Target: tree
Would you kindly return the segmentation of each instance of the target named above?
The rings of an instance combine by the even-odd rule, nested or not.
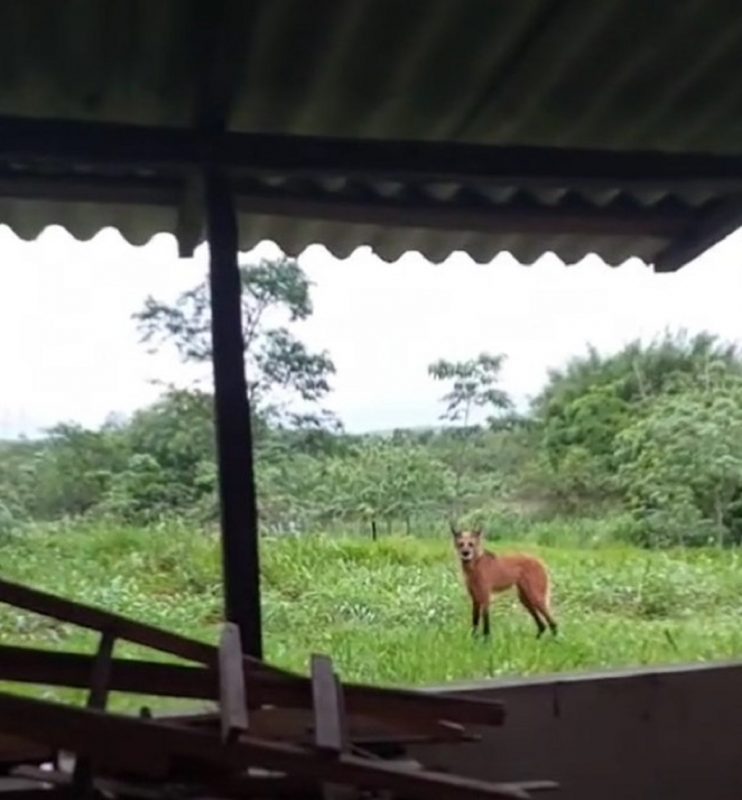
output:
[[[446,409],[440,418],[461,423],[465,430],[469,425],[472,411],[476,408],[490,409],[494,414],[512,409],[512,403],[508,395],[497,387],[503,362],[505,358],[504,354],[494,355],[481,353],[477,358],[460,362],[452,362],[441,359],[428,366],[428,372],[436,380],[453,382],[451,389],[442,399],[446,404]]]
[[[428,366],[428,372],[435,380],[453,382],[450,391],[442,398],[447,407],[440,418],[461,423],[463,440],[457,448],[458,454],[454,465],[455,481],[454,494],[449,512],[457,517],[461,514],[463,502],[462,481],[471,449],[472,433],[470,425],[472,410],[477,409],[488,409],[491,413],[488,421],[492,427],[498,414],[512,409],[512,403],[508,395],[497,386],[505,356],[482,353],[476,358],[460,362],[452,362],[441,359]]]
[[[182,513],[187,507],[185,498],[189,490],[168,479],[168,474],[151,454],[133,454],[128,461],[124,470],[112,476],[110,488],[100,506],[101,511],[118,519],[136,523],[147,523],[155,521],[168,514],[172,515]]]
[[[742,374],[742,364],[735,346],[720,342],[717,337],[704,333],[691,336],[682,331],[673,334],[667,333],[650,343],[632,342],[616,353],[604,356],[591,347],[585,355],[572,359],[563,369],[551,371],[546,387],[531,405],[534,421],[541,431],[541,462],[534,474],[545,493],[552,495],[565,510],[577,510],[581,504],[603,500],[612,503],[618,499],[615,477],[617,439],[623,431],[649,412],[658,398],[675,396],[691,389],[707,386],[716,364],[729,374]]]
[[[321,488],[324,462],[304,453],[298,452],[290,456],[286,454],[266,460],[259,461],[256,473],[257,484],[258,506],[262,526],[279,530],[305,531],[311,529],[319,522],[324,522],[323,513],[324,509],[319,501],[318,493]]]
[[[721,546],[732,540],[742,542],[742,379],[725,371],[723,365],[717,364],[706,386],[659,398],[648,413],[623,431],[618,438],[617,457],[620,479],[635,513],[645,525],[646,542],[650,544],[674,543],[697,544],[713,539]]]
[[[32,462],[35,491],[29,510],[31,516],[46,519],[86,514],[101,502],[110,486],[112,476],[123,468],[128,457],[127,444],[122,430],[105,426],[96,432],[75,424],[60,423],[48,431],[49,439],[38,449]]]
[[[710,368],[717,363],[738,374],[742,374],[742,364],[735,346],[720,342],[717,337],[703,332],[692,337],[681,331],[674,334],[668,333],[646,345],[639,341],[632,342],[616,353],[604,356],[591,346],[586,355],[572,359],[564,369],[550,371],[547,385],[532,403],[532,410],[543,426],[546,451],[556,465],[569,447],[578,445],[599,458],[611,454],[616,434],[656,397],[707,383]]]
[[[0,442],[0,505],[6,509],[8,518],[23,519],[29,516],[36,505],[39,486],[35,476],[38,459],[39,444],[25,440],[9,442]]]
[[[253,410],[266,419],[301,426],[304,416],[291,410],[291,402],[297,398],[305,404],[316,404],[330,392],[329,378],[336,370],[328,352],[312,352],[281,321],[289,324],[309,318],[313,311],[310,295],[310,283],[295,259],[283,257],[275,260],[240,265],[242,289],[242,311],[248,392]],[[148,296],[143,310],[134,315],[143,342],[155,345],[171,343],[184,361],[200,363],[211,359],[210,309],[208,283],[204,281],[194,288],[181,294],[172,306]]]
[[[358,450],[354,458],[342,460],[333,470],[335,480],[329,489],[343,500],[345,517],[362,519],[369,523],[375,536],[378,521],[384,520],[389,530],[394,520],[404,521],[407,531],[411,530],[412,520],[415,515],[442,509],[451,493],[451,475],[444,465],[431,457],[425,449],[412,445],[400,446],[380,439],[368,439]]]
[[[115,497],[114,507],[121,509],[130,508],[129,515],[141,517],[145,512],[148,501],[159,510],[155,515],[166,509],[174,513],[188,513],[197,507],[202,516],[211,517],[216,515],[215,442],[213,416],[213,398],[209,392],[190,389],[170,389],[152,405],[135,413],[126,430],[128,445],[133,457],[129,461],[123,474],[113,485],[111,492]]]

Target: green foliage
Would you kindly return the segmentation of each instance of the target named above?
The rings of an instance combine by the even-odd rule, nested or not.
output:
[[[178,508],[182,503],[180,487],[166,478],[167,474],[153,456],[146,454],[137,454],[130,457],[125,469],[114,477],[106,497],[101,506],[101,511],[122,520],[136,522],[146,522],[160,519],[168,512]]]
[[[17,520],[26,518],[34,502],[35,479],[34,474],[36,470],[37,448],[34,444],[22,440],[18,442],[1,443],[0,448],[0,503],[5,510],[3,515],[6,520]]]
[[[267,404],[253,421],[260,523],[263,534],[310,534],[341,529],[388,535],[397,531],[430,537],[445,531],[449,520],[484,523],[493,539],[520,537],[527,528],[542,544],[559,544],[559,538],[583,545],[612,540],[654,547],[742,544],[742,371],[737,351],[707,336],[688,338],[678,334],[644,346],[632,344],[610,357],[592,351],[552,376],[527,417],[511,414],[486,427],[471,424],[472,409],[504,410],[509,401],[496,386],[503,357],[486,355],[458,364],[439,362],[429,368],[434,377],[451,383],[445,415],[460,424],[437,429],[398,430],[387,436],[348,436],[321,410],[304,413],[300,422],[270,413]],[[44,440],[0,445],[0,536],[20,531],[31,521],[86,517],[144,525],[177,519],[208,527],[218,519],[212,395],[206,391],[169,389],[153,405],[96,431],[60,424]],[[281,292],[295,304],[298,319],[312,311],[291,265],[277,272],[269,265],[263,268],[250,303],[273,303],[278,295],[268,291],[268,283],[288,270]],[[272,381],[281,383],[282,364],[269,369]],[[250,310],[254,322],[262,305]]]
[[[616,354],[604,357],[591,347],[585,357],[572,359],[563,370],[550,372],[548,384],[534,402],[534,411],[543,424],[546,450],[553,462],[557,463],[571,446],[580,446],[599,458],[610,458],[615,437],[628,420],[654,398],[666,394],[672,394],[705,381],[710,366],[715,363],[739,374],[742,370],[736,348],[719,343],[715,337],[705,334],[689,337],[682,332],[674,335],[668,334],[646,346],[639,342],[631,343]]]
[[[539,454],[528,471],[525,488],[531,491],[535,488],[553,497],[557,509],[572,511],[601,502],[635,505],[637,472],[630,489],[624,462],[626,451],[624,432],[658,409],[658,414],[664,413],[657,403],[701,390],[720,376],[742,376],[742,363],[735,347],[724,344],[706,333],[691,337],[681,333],[668,335],[646,345],[634,341],[614,355],[602,356],[591,347],[585,357],[573,359],[562,371],[552,371],[547,385],[534,402],[533,412],[542,436]],[[678,519],[685,515],[687,524],[694,524],[687,513],[692,507],[678,496]],[[653,527],[664,529],[669,521],[663,511],[654,518]],[[652,537],[657,542],[675,539],[670,537]],[[622,468],[624,477],[620,483],[615,479]],[[643,479],[651,483],[654,477],[647,472]],[[686,437],[684,447],[691,447],[692,441]]]
[[[275,457],[263,463],[258,470],[258,483],[261,517],[270,527],[308,530],[343,521],[356,521],[369,524],[385,522],[389,530],[395,521],[402,522],[408,531],[412,529],[414,521],[443,514],[451,493],[452,477],[445,465],[434,459],[421,447],[405,446],[382,440],[369,438],[340,455],[322,458],[305,454]]]
[[[216,510],[214,452],[213,400],[211,394],[201,391],[170,390],[152,406],[135,414],[128,429],[130,449],[133,455],[127,463],[127,468],[112,487],[108,510],[119,509],[124,519],[144,521],[158,518],[164,514],[198,510],[198,515],[213,519]]]
[[[4,502],[0,501],[0,541],[6,540],[9,537],[17,530],[17,523],[13,513],[9,507]]]
[[[60,424],[49,431],[49,437],[42,449],[35,450],[30,460],[24,464],[27,480],[33,483],[33,491],[23,490],[25,510],[29,517],[40,519],[52,519],[67,515],[73,516],[87,513],[97,505],[105,495],[111,484],[112,476],[125,467],[127,456],[127,446],[121,431],[115,427],[104,426],[100,431],[92,431],[73,424]]]
[[[432,458],[422,448],[411,446],[400,447],[381,441],[372,440],[359,448],[354,458],[348,463],[338,464],[335,469],[336,485],[342,498],[343,507],[341,517],[359,517],[368,521],[402,519],[408,522],[415,516],[441,510],[451,496],[453,481],[450,473],[443,464]]]
[[[736,375],[730,376],[718,365],[710,375],[706,386],[655,400],[646,415],[621,433],[617,455],[621,479],[633,508],[645,523],[649,544],[672,542],[694,544],[716,541],[721,546],[731,538],[738,544],[742,539],[742,380]]]
[[[307,319],[312,313],[309,281],[295,260],[284,257],[276,260],[245,264],[240,267],[242,282],[242,309],[248,389],[253,409],[275,421],[301,422],[301,415],[291,408],[291,398],[298,398],[305,403],[316,403],[325,397],[330,390],[329,380],[336,368],[326,351],[314,353],[285,325],[277,324],[282,317],[288,324]],[[166,343],[173,344],[184,361],[205,362],[211,358],[210,311],[208,284],[204,281],[194,288],[181,294],[171,306],[148,296],[143,310],[135,315],[143,342],[156,346]]]
[[[563,628],[560,639],[536,642],[530,619],[511,594],[500,597],[493,610],[493,640],[489,645],[470,639],[467,598],[447,534],[430,539],[394,536],[374,542],[354,536],[270,537],[262,546],[263,598],[267,657],[275,663],[306,673],[309,652],[331,653],[343,678],[388,684],[433,685],[455,680],[524,675],[634,665],[713,660],[737,657],[742,646],[739,616],[742,611],[742,572],[739,553],[703,548],[649,553],[630,547],[561,545],[553,547],[525,544],[545,531],[537,533],[523,527],[523,540],[493,543],[499,553],[521,548],[544,557],[554,573],[554,607]],[[217,642],[222,615],[221,576],[218,539],[172,522],[140,529],[114,525],[82,524],[35,527],[11,543],[0,541],[3,575],[210,642]],[[6,606],[0,608],[0,633],[5,643],[92,652],[97,644],[93,634]],[[115,707],[137,710],[143,700],[118,695],[111,699]],[[144,657],[144,650],[124,643],[120,655]],[[169,701],[160,701],[157,708],[172,707]],[[62,694],[56,690],[44,690],[52,697]]]
[[[441,418],[453,421],[461,421],[464,427],[468,426],[471,413],[475,408],[489,409],[494,412],[510,410],[512,404],[508,395],[497,387],[505,356],[481,353],[477,358],[460,362],[451,362],[442,359],[428,366],[428,373],[436,380],[452,382],[452,388],[443,398],[447,408]]]
[[[487,409],[492,412],[489,421],[493,424],[496,415],[511,410],[512,403],[508,395],[497,387],[505,356],[481,353],[477,358],[460,362],[450,362],[442,359],[430,365],[427,370],[434,380],[452,382],[451,390],[442,398],[447,407],[441,418],[461,423],[462,427],[458,433],[455,454],[452,464],[455,480],[447,515],[452,518],[460,517],[463,510],[473,500],[476,493],[475,485],[467,475],[467,467],[473,456],[472,452],[481,436],[479,426],[470,427],[471,412],[476,409]]]
[[[390,436],[349,436],[319,404],[328,393],[332,364],[326,354],[311,354],[275,316],[296,322],[311,315],[309,285],[294,261],[243,266],[246,347],[255,380],[249,388],[260,411],[253,419],[268,657],[301,671],[311,650],[330,651],[347,679],[434,684],[454,679],[633,664],[725,658],[739,654],[742,587],[738,545],[742,544],[742,363],[736,349],[708,336],[669,336],[645,346],[634,342],[610,357],[592,350],[553,374],[527,414],[516,414],[498,384],[503,357],[484,354],[462,363],[435,362],[428,372],[449,385],[444,418],[453,425],[439,429],[394,431]],[[168,389],[157,402],[126,420],[91,430],[59,424],[41,441],[0,443],[0,546],[3,574],[214,642],[221,615],[219,548],[213,532],[217,511],[212,395],[207,391]],[[453,514],[465,525],[481,524],[496,550],[520,549],[545,555],[554,575],[556,611],[563,624],[564,639],[536,644],[528,617],[510,597],[495,606],[495,645],[486,648],[469,640],[466,598],[449,541],[448,520]],[[185,359],[201,361],[209,357],[208,295],[204,284],[167,307],[150,299],[139,319],[146,340],[173,342]],[[8,608],[0,610],[0,634],[3,640],[92,650],[92,636]],[[487,427],[471,424],[474,410],[491,414]],[[297,396],[313,406],[296,414],[288,400]],[[371,543],[370,528],[384,534]]]

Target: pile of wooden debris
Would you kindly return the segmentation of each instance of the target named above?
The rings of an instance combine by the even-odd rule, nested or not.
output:
[[[0,581],[0,602],[100,632],[100,643],[96,656],[0,645],[0,680],[88,690],[87,708],[0,692],[0,793],[29,800],[54,800],[58,797],[163,798],[385,797],[390,798],[529,798],[534,790],[556,787],[552,782],[492,783],[436,771],[404,757],[406,744],[467,742],[477,737],[465,727],[502,725],[504,714],[501,704],[446,695],[340,683],[329,658],[314,655],[307,678],[242,655],[238,628],[225,624],[219,648],[13,583]],[[106,711],[110,691],[209,701],[216,710],[198,714],[154,718],[145,707],[137,717]],[[115,641],[126,640],[192,663],[174,663],[114,658]]]

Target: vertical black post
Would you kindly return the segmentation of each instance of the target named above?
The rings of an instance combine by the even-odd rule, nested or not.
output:
[[[208,171],[205,177],[206,218],[210,257],[210,279],[216,434],[221,516],[222,552],[226,618],[239,627],[243,649],[249,655],[262,659],[262,644],[258,540],[250,413],[245,374],[241,303],[241,284],[238,265],[238,230],[232,190],[227,177],[215,171]]]

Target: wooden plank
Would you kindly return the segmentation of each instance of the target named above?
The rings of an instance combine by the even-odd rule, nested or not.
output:
[[[329,657],[321,655],[313,655],[311,661],[311,674],[313,701],[314,729],[314,744],[319,751],[336,757],[348,749],[348,735],[343,692],[340,682]],[[354,787],[332,782],[325,782],[322,787],[323,800],[353,800],[357,795]]]
[[[408,730],[420,734],[451,733],[451,726],[441,726],[441,721],[479,725],[500,725],[504,719],[504,707],[496,701],[433,693],[345,684],[345,703],[348,713],[385,721],[396,730]],[[168,664],[116,658],[111,660],[110,690],[165,696],[216,700],[218,696],[218,674],[215,668]],[[0,644],[0,680],[84,688],[88,686],[92,667],[92,656],[82,654],[51,652]],[[245,670],[248,706],[274,705],[308,709],[312,707],[311,683],[308,679],[252,671],[248,665]]]
[[[90,759],[100,768],[130,771],[131,775],[165,777],[169,764],[168,754],[158,741],[154,729],[146,730],[153,722],[116,715],[98,710],[68,706],[0,692],[0,731],[28,737],[57,750],[75,754],[76,758]],[[136,723],[137,727],[131,727],[130,722]]]
[[[349,729],[345,699],[345,693],[344,688],[337,673],[334,672],[335,695],[337,699],[338,714],[340,721],[340,738],[343,750],[348,749],[350,745],[349,733]]]
[[[337,755],[346,748],[347,744],[345,725],[341,703],[341,694],[338,690],[338,685],[331,660],[328,656],[314,654],[311,658],[311,678],[314,719],[314,740],[317,748]]]
[[[55,595],[5,580],[0,580],[0,602],[100,632],[109,631],[118,638],[175,655],[188,660],[209,664],[216,663],[217,650],[214,646],[194,640],[145,624],[137,622],[123,616],[59,597]]]
[[[343,685],[347,713],[365,715],[381,720],[388,720],[402,727],[409,725],[411,730],[418,725],[432,724],[437,726],[440,721],[481,725],[500,725],[504,719],[504,708],[499,702],[435,693],[425,693],[408,690],[374,687],[348,683]],[[261,675],[250,678],[251,689],[259,696],[263,696],[266,703],[297,707],[308,707],[311,702],[309,685],[305,679],[289,680],[268,675]]]
[[[0,771],[4,771],[11,766],[22,763],[41,763],[53,760],[56,754],[54,750],[43,746],[32,740],[22,738],[9,734],[2,734],[0,738]]]
[[[121,795],[125,797],[140,798],[144,800],[160,800],[163,796],[163,786],[158,783],[149,785],[139,782],[135,783],[109,778],[94,777],[93,782],[94,788],[110,795]],[[13,775],[32,781],[40,783],[47,783],[57,787],[70,787],[74,784],[72,777],[69,773],[56,770],[45,770],[28,766],[22,766],[13,770]]]
[[[222,740],[226,743],[234,741],[248,731],[248,718],[244,671],[242,661],[242,648],[239,629],[234,623],[226,623],[223,628],[219,652],[219,697]]]
[[[211,170],[205,177],[207,228],[210,255],[209,268],[215,416],[226,618],[239,626],[243,647],[246,653],[256,658],[262,658],[259,554],[251,423],[245,370],[241,299],[241,281],[238,263],[238,231],[232,191],[227,178]]]
[[[481,741],[481,735],[466,731],[462,726],[439,724],[431,734],[396,732],[393,725],[369,718],[352,715],[347,718],[348,740],[355,747],[395,746],[400,747],[420,744],[471,743]],[[314,743],[312,710],[271,706],[251,710],[249,714],[249,730],[253,736],[278,741],[290,741],[297,744],[308,745]],[[156,720],[165,724],[189,726],[210,730],[219,730],[221,721],[219,714],[211,712],[196,714],[164,714],[155,716]]]
[[[549,780],[530,780],[528,781],[521,781],[513,782],[514,785],[527,792],[553,791],[559,788],[558,782]]]
[[[93,709],[104,709],[106,706],[110,687],[111,669],[113,654],[116,638],[112,632],[104,631],[101,636],[98,651],[95,658],[91,680],[91,687],[87,702],[87,707]]]
[[[0,693],[0,730],[23,736],[43,736],[48,744],[108,763],[114,761],[123,770],[137,772],[145,765],[150,769],[179,761],[193,765],[210,764],[225,769],[243,770],[249,765],[291,774],[311,782],[355,785],[370,789],[387,789],[411,800],[428,800],[432,796],[445,800],[487,800],[491,798],[513,798],[527,800],[529,794],[513,784],[499,784],[422,770],[413,772],[383,761],[373,761],[345,753],[334,759],[318,759],[315,751],[281,743],[270,742],[247,736],[225,748],[219,737],[183,727],[163,725],[155,722]]]
[[[90,688],[87,700],[87,708],[102,710],[106,707],[110,687],[111,665],[116,638],[110,631],[104,631],[101,636],[98,650],[93,665]],[[93,772],[92,765],[89,759],[82,757],[78,757],[75,762],[73,781],[75,793],[81,797],[91,797],[93,790]]]
[[[212,790],[217,790],[222,795],[230,796],[265,797],[289,797],[293,798],[302,797],[307,794],[309,781],[305,778],[290,775],[272,774],[262,775],[258,774],[248,777],[221,779],[217,777],[208,784]],[[558,789],[558,783],[551,781],[517,781],[498,785],[504,788],[511,788],[515,790],[528,793],[533,792]],[[397,766],[412,769],[423,769],[419,764],[395,762]],[[431,797],[438,796],[431,792]]]
[[[344,690],[338,675],[333,671],[334,694],[336,701],[340,735],[339,739],[342,751],[346,751],[350,748],[349,729],[345,706]],[[356,800],[358,794],[353,786],[329,782],[325,782],[322,789],[323,793],[323,800]]]
[[[313,798],[307,786],[311,786],[305,777],[300,778],[284,775],[252,775],[248,777],[223,781],[213,781],[209,786],[219,792],[219,796],[226,796],[256,798],[290,798],[294,800],[298,798]]]
[[[135,659],[111,659],[110,690],[167,697],[177,697],[214,700],[218,699],[218,673],[212,668],[143,661]],[[0,680],[55,686],[89,688],[95,658],[86,654],[46,651],[0,644]]]
[[[58,788],[52,789],[39,787],[37,782],[32,781],[20,778],[12,779],[0,779],[0,796],[5,800],[59,800],[59,798],[71,798],[74,796],[70,792],[64,788]]]

